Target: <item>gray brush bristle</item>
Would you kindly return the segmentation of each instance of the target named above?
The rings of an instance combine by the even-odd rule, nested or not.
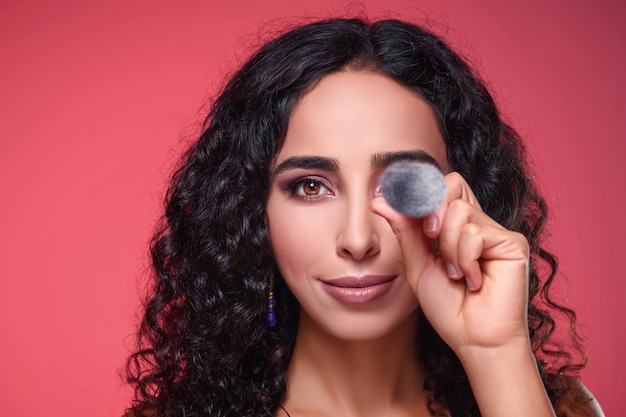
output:
[[[447,186],[442,173],[437,167],[429,163],[411,162],[398,162],[389,166],[383,174],[381,181],[382,193],[389,205],[399,212],[411,217],[423,217],[435,211],[442,204],[446,194]]]

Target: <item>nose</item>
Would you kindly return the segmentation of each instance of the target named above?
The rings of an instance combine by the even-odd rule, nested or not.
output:
[[[349,258],[359,261],[375,255],[380,252],[380,241],[378,232],[376,226],[379,217],[370,211],[369,207],[370,203],[369,198],[361,198],[346,202],[344,221],[337,238],[337,254],[342,257]]]

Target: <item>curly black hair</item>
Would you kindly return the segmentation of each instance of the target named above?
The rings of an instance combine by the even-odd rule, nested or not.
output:
[[[553,301],[548,292],[557,270],[557,260],[544,248],[542,238],[548,209],[530,176],[523,144],[515,130],[502,120],[490,92],[471,67],[437,36],[415,25],[396,20],[331,19],[298,26],[267,43],[232,76],[212,106],[199,139],[188,149],[172,178],[167,192],[165,216],[150,244],[154,279],[138,334],[138,348],[127,362],[127,379],[135,388],[134,415],[238,417],[274,415],[286,390],[284,378],[295,339],[298,321],[298,304],[277,271],[270,246],[265,206],[269,190],[269,170],[284,140],[291,111],[301,96],[325,75],[346,69],[374,71],[387,76],[428,100],[436,114],[447,147],[450,166],[467,180],[485,212],[506,228],[523,233],[530,243],[531,253],[528,322],[533,347],[547,391],[556,407],[574,388],[559,375],[577,373],[586,361],[576,327],[575,313]],[[480,416],[461,362],[422,316],[419,325],[418,355],[429,374],[423,388],[429,394],[429,410],[436,416],[448,409],[453,415]],[[272,275],[276,277],[274,292],[277,304],[278,325],[271,330],[266,326],[267,300]],[[564,314],[569,331],[568,348],[555,337],[558,314]]]

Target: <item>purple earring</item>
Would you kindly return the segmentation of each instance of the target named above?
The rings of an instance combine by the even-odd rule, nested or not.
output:
[[[272,275],[270,282],[270,287],[268,299],[267,321],[267,325],[270,329],[275,327],[277,323],[275,311],[275,307],[276,303],[274,297],[273,288],[274,290],[274,276]]]

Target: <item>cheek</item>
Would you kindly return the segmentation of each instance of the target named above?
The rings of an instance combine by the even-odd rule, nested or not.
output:
[[[268,213],[270,238],[276,262],[285,279],[290,280],[298,277],[324,259],[328,259],[329,251],[333,249],[331,228],[328,213],[311,207],[295,207],[285,204],[272,206]]]

